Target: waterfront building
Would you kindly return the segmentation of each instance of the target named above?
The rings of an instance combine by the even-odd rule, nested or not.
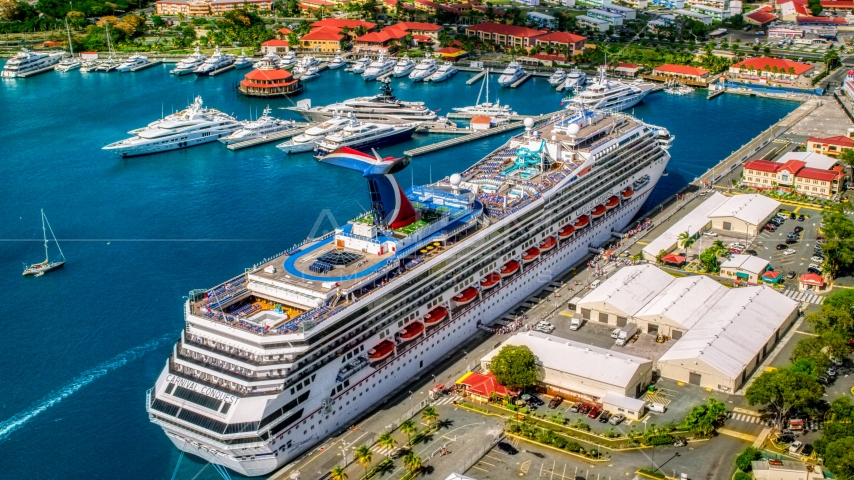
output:
[[[687,0],[688,8],[690,9],[694,6],[708,6],[715,7],[719,9],[728,10],[730,9],[730,0]]]
[[[854,148],[854,129],[849,129],[848,136],[838,136],[825,138],[815,137],[810,137],[807,142],[807,151],[833,157],[838,157],[844,149],[850,149]]]
[[[770,269],[770,261],[759,257],[747,254],[740,254],[731,256],[721,264],[720,271],[721,276],[731,278],[737,283],[743,281],[750,285],[754,285],[758,284],[764,273]]]
[[[812,65],[784,59],[765,57],[747,58],[729,67],[729,76],[736,81],[748,83],[790,86],[811,87],[811,81],[803,76],[815,69]]]
[[[636,78],[640,70],[640,65],[636,64],[630,63],[619,62],[616,67],[612,67],[612,73],[616,76],[628,78]]]
[[[607,21],[585,15],[581,15],[576,17],[577,24],[583,27],[589,27],[595,31],[603,32],[607,32],[611,28],[611,24]]]
[[[816,153],[806,152],[790,152],[777,161],[753,160],[746,162],[743,167],[742,180],[743,185],[762,190],[779,190],[797,193],[814,197],[827,199],[832,197],[840,192],[844,181],[844,171],[842,167],[836,165],[836,159]]]
[[[624,18],[621,14],[598,9],[590,9],[586,12],[588,17],[608,22],[610,26],[617,27],[622,26]]]
[[[260,51],[264,54],[268,54],[272,53],[277,54],[284,53],[288,52],[290,48],[288,40],[284,39],[274,39],[265,42],[261,44]]]
[[[709,72],[703,68],[672,64],[665,64],[653,69],[652,75],[649,75],[648,78],[661,81],[677,80],[678,81],[687,81],[694,85],[700,84],[705,86],[709,80]]]
[[[543,27],[551,29],[557,27],[557,21],[555,17],[543,13],[537,12],[529,12],[525,15],[529,21]]]
[[[182,14],[189,17],[194,16],[221,15],[230,10],[250,5],[262,11],[267,11],[271,10],[272,0],[160,0],[155,3],[155,12],[159,15],[175,15]]]
[[[381,30],[367,33],[352,40],[358,52],[388,53],[396,50],[398,46],[405,44],[407,35],[412,35],[412,47],[418,43],[433,44],[438,43],[438,32],[442,30],[443,26],[425,22],[401,22],[386,27]]]
[[[763,7],[755,10],[743,16],[746,23],[754,25],[763,26],[767,25],[779,19],[773,12],[773,8],[769,6],[763,6]]]
[[[289,72],[280,68],[277,63],[277,57],[271,57],[269,58],[265,57],[258,68],[247,73],[241,81],[238,87],[238,91],[244,95],[256,97],[282,97],[294,95],[302,91],[301,83]]]
[[[708,26],[712,24],[713,18],[709,15],[688,10],[680,9],[676,9],[673,13],[678,16],[689,18],[700,22]]]
[[[722,21],[730,18],[731,12],[728,6],[724,8],[708,5],[691,5],[690,10],[693,12],[710,16],[715,21]]]
[[[854,1],[848,0],[821,0],[821,6],[823,10],[833,12],[839,14],[847,14],[854,13]]]
[[[583,36],[565,32],[552,32],[536,38],[535,43],[542,49],[552,49],[556,52],[564,51],[569,56],[579,55],[583,53],[586,45],[587,38]]]
[[[484,40],[491,40],[500,46],[512,48],[529,48],[535,46],[535,40],[545,34],[545,32],[525,27],[502,24],[491,22],[483,22],[466,28],[466,34],[470,36],[476,36]]]
[[[342,46],[342,42],[346,40],[347,36],[339,32],[341,30],[334,27],[314,27],[311,31],[300,38],[300,44],[303,50],[307,51],[325,53],[334,53],[340,51]]]

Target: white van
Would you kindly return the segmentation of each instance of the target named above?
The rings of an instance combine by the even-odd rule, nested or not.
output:
[[[653,412],[664,413],[666,412],[666,408],[663,404],[651,402],[647,404],[647,408],[651,411]]]
[[[589,287],[590,289],[594,289],[598,287],[601,283],[601,280],[597,279],[591,283]]]
[[[581,318],[576,316],[571,319],[570,327],[571,328],[569,329],[574,331],[579,329],[581,325]]]

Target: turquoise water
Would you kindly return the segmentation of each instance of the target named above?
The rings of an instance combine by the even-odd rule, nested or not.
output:
[[[182,298],[190,289],[210,287],[310,235],[324,232],[363,211],[369,204],[363,180],[352,172],[316,163],[308,153],[285,158],[272,144],[231,153],[218,143],[124,161],[99,149],[105,144],[126,137],[127,131],[144,125],[202,95],[206,104],[245,119],[260,112],[268,102],[237,96],[232,89],[244,72],[231,72],[214,78],[171,77],[164,66],[132,74],[46,74],[27,79],[0,82],[0,239],[0,272],[4,330],[0,343],[0,478],[61,478],[65,479],[170,478],[179,456],[161,430],[148,423],[143,398],[159,374],[183,325]],[[660,201],[796,107],[797,103],[729,95],[707,101],[704,94],[673,96],[657,92],[634,110],[642,119],[665,126],[676,135],[668,177],[663,178],[650,202]],[[400,175],[403,185],[425,182],[462,170],[505,140],[499,137],[419,157]],[[473,103],[480,85],[465,86],[469,74],[460,73],[450,81],[434,85],[394,81],[395,93],[404,100],[421,100],[440,112]],[[376,85],[339,70],[325,73],[307,85],[306,94],[317,105],[375,92]],[[45,209],[69,262],[65,268],[40,278],[21,278],[21,263],[42,260],[39,208]],[[500,89],[500,99],[526,115],[559,109],[560,96],[543,79],[532,80],[515,90]],[[213,469],[196,460],[186,456],[176,478],[219,479]],[[382,150],[391,156],[428,141],[419,135],[412,142]],[[288,99],[269,102],[275,108],[291,104]]]

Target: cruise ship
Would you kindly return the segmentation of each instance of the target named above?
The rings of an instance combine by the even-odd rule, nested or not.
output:
[[[6,62],[0,76],[4,78],[16,78],[22,75],[49,67],[54,66],[62,60],[64,52],[52,53],[36,53],[25,49],[17,54]]]
[[[315,150],[315,156],[319,158],[335,151],[342,147],[358,148],[362,150],[400,142],[410,139],[418,124],[418,123],[394,125],[363,122],[357,120],[352,122],[341,130],[326,136],[323,140],[318,141]]]
[[[638,81],[627,83],[617,80],[606,79],[604,67],[599,67],[600,76],[576,96],[564,99],[569,105],[581,108],[597,109],[613,111],[621,111],[635,106],[650,92],[654,85]]]
[[[380,83],[380,94],[366,97],[358,97],[325,106],[312,107],[310,99],[297,101],[297,107],[285,107],[311,122],[320,122],[330,118],[337,113],[344,115],[352,115],[359,119],[389,123],[402,123],[416,121],[434,121],[438,116],[435,111],[428,109],[423,102],[412,102],[402,101],[396,98],[390,85],[390,81],[386,79]]]
[[[217,110],[203,107],[202,98],[197,96],[192,104],[182,111],[169,115],[142,128],[130,131],[135,136],[106,145],[103,149],[114,152],[122,157],[136,156],[190,147],[214,141],[227,136],[236,130],[240,129],[243,125],[232,117]]]
[[[244,123],[241,129],[237,130],[225,137],[220,138],[219,141],[227,145],[235,143],[245,142],[253,139],[266,138],[272,135],[295,130],[300,127],[292,121],[279,119],[269,115],[272,111],[268,105],[263,111],[262,116],[255,120]]]
[[[654,128],[627,114],[564,110],[535,128],[533,119],[524,121],[527,129],[467,169],[435,183],[404,189],[393,176],[408,167],[408,158],[383,158],[344,147],[320,159],[329,169],[342,168],[366,178],[371,208],[329,234],[313,238],[259,263],[212,288],[190,290],[181,312],[186,322],[153,387],[144,394],[148,416],[180,450],[247,476],[266,475],[292,462],[387,399],[475,334],[479,323],[489,323],[589,254],[589,247],[603,243],[628,226],[654,188],[671,157],[655,139]]]

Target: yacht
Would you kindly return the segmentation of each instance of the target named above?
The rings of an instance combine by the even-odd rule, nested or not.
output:
[[[337,132],[328,135],[323,139],[317,142],[315,149],[315,156],[320,158],[342,147],[357,148],[365,150],[371,148],[405,141],[411,138],[418,124],[414,123],[394,125],[363,122],[357,121],[352,122]]]
[[[134,54],[118,66],[116,70],[120,72],[128,72],[132,69],[146,65],[150,63],[149,59],[145,56],[138,54]]]
[[[361,74],[365,72],[368,67],[372,62],[369,57],[363,57],[355,62],[351,69],[353,73]]]
[[[566,76],[564,83],[564,89],[579,89],[585,86],[587,81],[587,77],[585,73],[577,69],[572,69]]]
[[[448,79],[452,76],[457,73],[458,70],[449,62],[444,62],[429,78],[429,82],[440,82],[444,81]]]
[[[415,68],[417,64],[406,55],[398,61],[394,67],[393,72],[393,76],[397,78],[406,76],[410,74]]]
[[[56,269],[60,268],[65,265],[66,260],[53,231],[45,215],[43,210],[41,210],[43,234],[45,253],[45,260],[41,262],[25,266],[22,276],[27,276],[31,275],[37,277],[43,276],[44,274]],[[52,262],[49,257],[49,242],[46,236],[45,224],[50,231],[59,254]]]
[[[306,69],[312,67],[319,67],[321,63],[318,59],[310,55],[306,55],[299,60],[298,66]]]
[[[458,107],[451,109],[457,112],[465,114],[469,114],[473,116],[478,115],[488,116],[497,119],[508,118],[518,114],[507,105],[500,105],[499,99],[494,103],[489,102],[489,69],[487,69],[475,104],[474,106]],[[480,99],[485,86],[486,92],[485,101],[481,104]]]
[[[337,69],[346,66],[346,62],[343,59],[340,54],[338,54],[329,62],[328,67],[331,70]]]
[[[81,73],[86,73],[90,72],[98,70],[97,69],[98,65],[97,61],[93,60],[87,60],[82,62],[82,64],[80,68]]]
[[[69,45],[70,57],[64,58],[55,66],[55,70],[61,72],[67,72],[72,70],[81,68],[82,64],[80,60],[74,57],[73,46],[67,19],[65,20],[68,37]]]
[[[53,53],[38,53],[23,49],[23,51],[17,54],[5,63],[4,69],[0,73],[0,77],[9,78],[14,78],[19,77],[23,74],[29,73],[53,66],[60,62],[64,54],[63,52]]]
[[[311,80],[319,77],[319,70],[313,66],[307,67],[298,67],[299,71],[294,72],[300,75],[299,80],[304,81]]]
[[[337,113],[348,115],[352,114],[356,119],[387,123],[399,123],[417,121],[432,121],[437,118],[437,114],[425,106],[423,102],[408,102],[397,99],[393,94],[389,78],[381,82],[379,95],[353,98],[325,106],[312,107],[310,99],[300,100],[295,107],[285,107],[295,113],[312,122],[324,121]]]
[[[379,77],[393,71],[396,62],[392,59],[386,57],[382,54],[380,54],[379,58],[368,66],[362,76],[367,81],[375,80]]]
[[[559,67],[548,79],[549,84],[554,87],[560,86],[564,82],[566,78],[566,74],[564,70]]]
[[[511,62],[508,66],[502,73],[498,80],[499,84],[504,87],[508,87],[523,77],[526,73],[522,66],[515,62]]]
[[[201,65],[192,72],[199,76],[206,76],[214,72],[231,65],[235,62],[235,56],[230,54],[222,54],[217,46],[214,53]]]
[[[105,146],[103,149],[114,152],[122,157],[127,157],[161,152],[189,147],[215,141],[230,134],[236,130],[240,129],[243,125],[232,117],[215,109],[203,108],[202,97],[196,97],[193,103],[184,110],[151,123],[148,126],[128,132],[135,136]]]
[[[235,58],[234,67],[236,69],[244,69],[254,65],[253,64],[252,58],[245,55],[245,51],[241,50],[241,55]]]
[[[425,81],[438,70],[438,65],[435,59],[428,57],[420,61],[409,75],[409,79],[415,81]]]
[[[313,151],[317,142],[323,139],[328,135],[341,130],[355,120],[351,117],[338,116],[337,115],[321,123],[309,128],[304,132],[283,143],[276,146],[286,154],[293,153],[300,153]]]
[[[113,48],[109,31],[109,23],[105,24],[106,39],[109,55],[107,58],[97,60],[95,70],[103,72],[109,72],[115,70],[122,62],[116,57],[114,57],[115,53]]]
[[[297,65],[297,58],[296,54],[292,49],[284,54],[279,61],[280,68],[284,69],[289,70],[293,68]]]
[[[225,137],[220,138],[219,141],[227,145],[235,143],[243,142],[259,138],[266,138],[271,135],[289,131],[299,128],[293,121],[278,119],[270,115],[271,111],[269,106],[264,109],[261,117],[253,121],[244,122],[243,128],[237,130]]]
[[[643,99],[653,88],[652,84],[635,81],[627,84],[621,81],[607,79],[605,75],[605,67],[599,67],[600,76],[576,96],[564,99],[571,107],[576,106],[581,108],[603,110],[618,112],[633,107]]]
[[[170,74],[180,76],[186,74],[192,73],[207,60],[207,56],[200,53],[199,47],[195,47],[194,53],[189,55],[178,62],[173,70],[170,71]]]

